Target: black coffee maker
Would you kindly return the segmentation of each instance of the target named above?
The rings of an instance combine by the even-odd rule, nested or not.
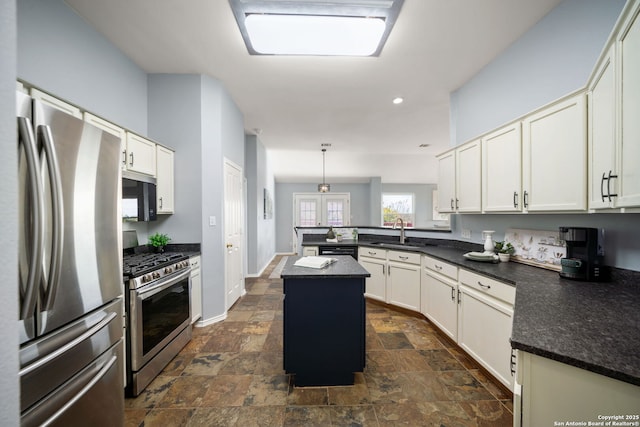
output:
[[[559,239],[566,241],[566,258],[561,259],[561,271],[559,276],[570,279],[588,281],[608,281],[610,278],[610,268],[603,264],[604,258],[604,230],[600,230],[595,228],[575,227],[559,227]]]

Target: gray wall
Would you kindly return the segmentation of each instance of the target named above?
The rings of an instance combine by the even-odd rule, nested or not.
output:
[[[17,215],[17,165],[15,103],[16,55],[16,4],[14,0],[0,2],[0,77],[0,149],[3,154],[0,158],[0,204],[4,207],[0,211],[0,234],[2,241],[0,248],[0,284],[0,326],[0,341],[2,345],[0,351],[0,426],[19,426],[18,337],[14,327],[18,315],[16,302],[18,298],[17,289],[15,285],[18,281],[17,267],[18,263],[17,254],[18,250],[17,237],[18,220]]]
[[[542,19],[531,29],[460,88],[451,94],[450,100],[451,110],[450,121],[452,145],[460,144],[510,121],[560,97],[584,86],[624,4],[624,0],[565,0]]]
[[[247,179],[247,192],[246,196],[247,204],[247,271],[249,275],[258,275],[269,264],[275,253],[275,219],[276,215],[275,208],[275,181],[268,164],[267,150],[256,135],[245,135],[245,175]],[[269,219],[264,218],[264,189],[269,190],[273,203],[273,217]]]
[[[147,134],[147,74],[82,19],[61,0],[21,0],[17,3],[18,25],[18,77],[47,91],[111,121],[143,135]]]
[[[579,88],[584,87],[590,74],[624,4],[622,0],[603,1],[597,0],[565,0],[534,27],[457,91],[451,94],[452,142],[461,143],[498,126]],[[640,214],[590,214],[519,215],[453,215],[451,238],[460,239],[461,229],[469,229],[472,233],[472,241],[481,243],[481,230],[489,229],[496,230],[495,239],[501,239],[508,228],[543,230],[555,230],[561,225],[570,225],[604,228],[606,233],[605,248],[606,263],[621,268],[640,270]]]

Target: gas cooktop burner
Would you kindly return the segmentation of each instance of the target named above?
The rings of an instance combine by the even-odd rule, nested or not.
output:
[[[128,255],[123,258],[123,274],[130,278],[138,277],[173,264],[179,261],[185,260],[189,257],[181,253],[141,253],[143,254]]]

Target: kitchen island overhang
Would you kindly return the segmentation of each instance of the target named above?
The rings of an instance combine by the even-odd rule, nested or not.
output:
[[[365,366],[366,330],[365,280],[371,274],[349,255],[335,257],[337,261],[321,269],[294,266],[299,257],[289,257],[282,271],[284,299],[284,337],[284,370],[293,376],[293,383],[297,386],[321,386],[354,385],[354,372],[362,372]]]

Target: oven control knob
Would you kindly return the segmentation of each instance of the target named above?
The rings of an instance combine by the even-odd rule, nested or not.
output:
[[[142,277],[142,282],[144,283],[148,282],[152,280],[152,276],[151,274],[147,274]]]
[[[165,273],[168,274],[172,272],[174,270],[170,267],[166,267],[164,270]]]
[[[160,278],[160,276],[161,276],[159,272],[155,271],[157,272],[153,272],[152,275],[153,278],[156,279]]]

